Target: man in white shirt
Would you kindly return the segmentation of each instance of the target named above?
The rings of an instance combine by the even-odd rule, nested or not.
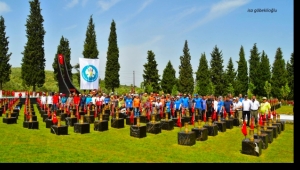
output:
[[[255,121],[255,125],[257,125],[258,121],[258,112],[260,105],[260,103],[256,100],[256,96],[254,94],[252,97],[250,109],[251,109],[250,113],[251,117],[254,117]]]
[[[53,99],[52,92],[49,92],[48,96],[47,97],[47,103],[49,108],[52,108],[53,103]]]
[[[238,97],[235,98],[233,98],[233,111],[235,115],[235,118],[239,118],[238,119],[241,125],[242,121],[242,102],[240,102]]]
[[[44,92],[43,91],[41,98],[41,103],[43,108],[44,110],[44,108],[47,103],[47,97],[46,97]]]
[[[250,122],[250,114],[251,100],[248,99],[247,94],[246,96],[245,94],[244,99],[242,102],[242,109],[243,115],[242,113],[243,123],[245,120],[245,116],[247,116],[247,126],[249,126]]]

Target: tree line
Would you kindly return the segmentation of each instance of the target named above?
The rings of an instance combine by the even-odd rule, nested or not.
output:
[[[283,58],[282,52],[280,46],[276,51],[274,63],[271,68],[268,56],[264,51],[260,53],[255,42],[250,52],[250,56],[248,61],[246,60],[245,53],[243,46],[240,47],[238,65],[237,70],[235,70],[231,56],[225,68],[224,64],[222,51],[216,45],[210,54],[211,60],[208,62],[205,52],[200,55],[198,69],[194,72],[190,62],[191,56],[189,52],[188,41],[186,40],[183,47],[183,54],[179,57],[180,63],[178,69],[174,68],[170,60],[164,69],[162,76],[158,74],[157,64],[154,53],[151,49],[147,53],[147,61],[144,65],[143,76],[144,81],[141,84],[141,88],[148,93],[153,92],[157,93],[162,92],[176,95],[178,92],[203,95],[211,94],[224,96],[229,93],[236,95],[241,94],[248,94],[260,96],[275,97],[282,99],[294,99],[294,55],[292,51],[290,60],[286,62]],[[23,56],[21,66],[21,78],[24,86],[31,86],[35,92],[36,87],[42,87],[45,82],[45,68],[44,39],[45,31],[43,25],[44,20],[41,11],[39,0],[33,0],[28,2],[30,3],[30,13],[27,19],[26,25],[27,42],[24,47]],[[116,22],[112,20],[109,34],[107,56],[104,82],[106,88],[114,92],[116,88],[120,87],[119,72],[120,68],[119,59],[119,51],[117,43]],[[1,15],[0,20],[0,89],[2,89],[2,85],[10,80],[11,68],[9,61],[12,54],[8,52],[8,48],[9,42],[5,32],[5,24],[4,19]],[[68,39],[62,36],[57,49],[52,66],[54,70],[54,79],[58,81],[58,69],[57,58],[59,53],[64,55],[68,70],[62,70],[68,72],[71,76],[73,68],[77,70],[76,75],[80,84],[79,62],[73,66],[70,64],[71,56],[71,50]],[[98,59],[98,53],[95,26],[92,15],[91,15],[88,22],[84,44],[84,49],[82,53],[84,58]],[[176,70],[178,70],[179,77],[176,77]],[[196,78],[194,79],[194,73]]]

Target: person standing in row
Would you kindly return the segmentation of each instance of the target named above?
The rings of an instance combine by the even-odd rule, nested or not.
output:
[[[251,117],[254,117],[255,123],[256,126],[258,122],[258,111],[260,106],[260,102],[259,104],[258,100],[256,100],[256,96],[254,94],[252,97],[250,109],[251,109],[250,113]]]
[[[247,117],[247,126],[249,126],[250,122],[250,114],[251,100],[248,99],[247,95],[245,95],[243,100],[242,103],[242,111],[243,115],[242,113],[243,119],[243,123],[245,120],[246,115]]]
[[[262,103],[260,105],[260,116],[262,117],[263,121],[267,121],[267,118],[266,117],[269,112],[271,108],[271,106],[269,102],[268,102],[266,97],[263,97],[262,99]]]
[[[196,110],[199,115],[201,120],[202,120],[202,98],[198,96],[198,95],[197,93],[194,99],[194,103],[195,112],[196,114]]]

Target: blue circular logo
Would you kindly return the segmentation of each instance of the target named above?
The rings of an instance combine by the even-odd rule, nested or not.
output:
[[[81,74],[84,80],[88,82],[93,82],[97,80],[98,76],[98,71],[96,67],[92,65],[89,65],[85,66],[82,70],[82,74]]]

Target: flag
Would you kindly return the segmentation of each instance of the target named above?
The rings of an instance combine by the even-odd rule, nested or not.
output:
[[[269,109],[268,115],[268,119],[272,118],[271,117],[271,113]]]
[[[54,112],[52,120],[53,124],[56,124],[58,121],[56,116],[56,112]]]
[[[262,116],[261,114],[259,121],[259,125],[262,126],[263,126],[263,123]]]
[[[195,118],[195,114],[194,113],[191,119],[191,124],[194,125]]]
[[[177,126],[181,128],[181,116],[180,113],[177,121]]]
[[[97,108],[98,106],[95,107],[94,116],[96,120],[97,114]]]
[[[58,54],[58,58],[59,64],[63,65],[64,64],[63,55],[62,54]]]
[[[163,107],[160,107],[160,117],[163,118]]]
[[[244,119],[243,123],[242,128],[241,130],[245,137],[247,136],[247,130],[246,121]]]
[[[203,116],[203,121],[206,122],[206,113],[204,113]]]
[[[99,83],[99,61],[100,61],[99,59],[95,59],[79,58],[80,68],[80,89],[89,89],[93,90],[94,89],[98,89]]]
[[[250,128],[253,129],[254,129],[254,117],[251,117],[251,121]]]
[[[133,111],[130,116],[130,123],[133,124],[134,124],[134,116]]]
[[[223,112],[223,117],[226,118],[227,114],[225,108]]]
[[[214,120],[216,120],[217,116],[216,115],[216,111],[214,110],[212,118]]]

